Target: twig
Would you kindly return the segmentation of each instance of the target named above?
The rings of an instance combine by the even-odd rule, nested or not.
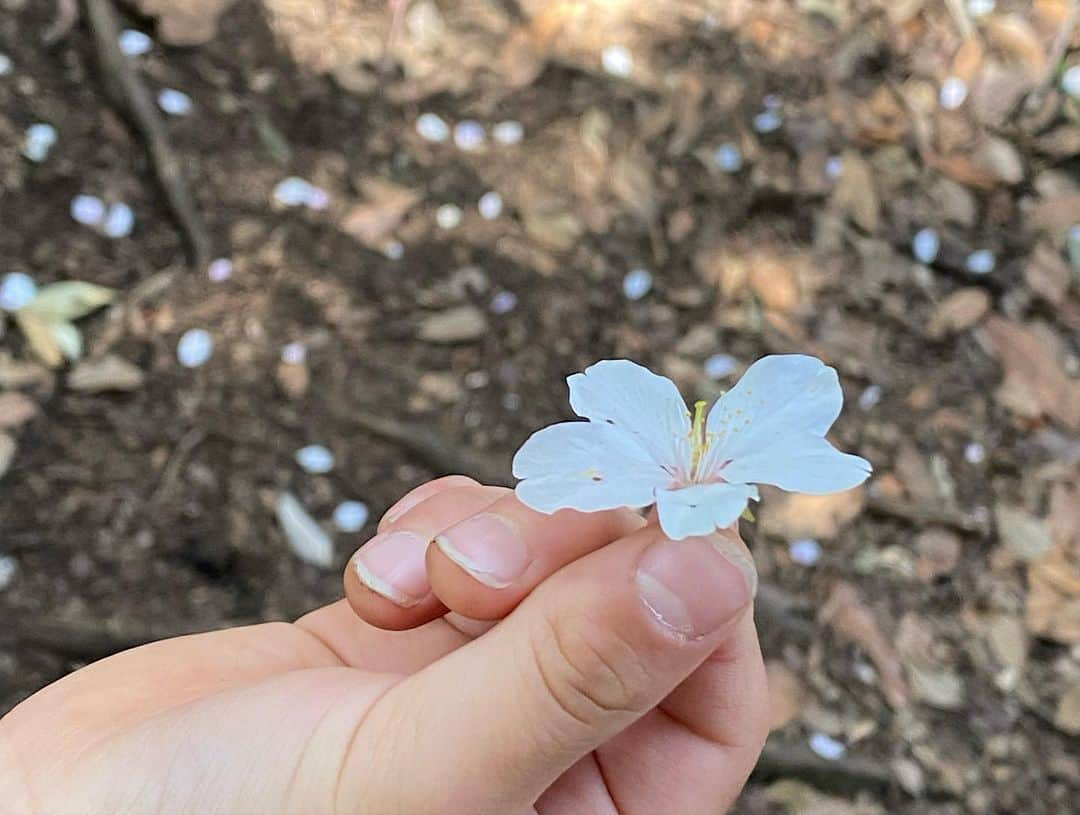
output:
[[[78,20],[79,12],[77,0],[56,0],[56,13],[53,21],[43,34],[42,41],[47,46],[51,46],[65,37],[71,30]]]
[[[191,262],[200,269],[208,263],[211,255],[211,240],[183,175],[181,163],[171,147],[165,126],[156,111],[152,97],[139,76],[119,49],[119,25],[110,0],[84,0],[87,21],[93,36],[106,92],[144,140],[152,165],[169,207],[183,235]]]
[[[1073,0],[1048,51],[1046,67],[1042,76],[1037,84],[1026,96],[1023,101],[1024,110],[1029,113],[1037,111],[1042,105],[1052,85],[1058,67],[1065,56],[1074,31],[1080,22],[1080,0]]]
[[[878,763],[862,758],[848,757],[837,760],[827,760],[820,757],[803,744],[770,737],[751,776],[758,781],[765,781],[781,778],[798,778],[824,790],[841,793],[849,793],[868,789],[879,793],[894,790],[899,786],[890,771]]]
[[[401,446],[439,474],[464,474],[472,476],[484,483],[496,485],[507,485],[511,484],[509,463],[501,461],[499,457],[446,440],[427,426],[415,423],[407,423],[366,414],[351,414],[347,419],[378,438]]]
[[[156,504],[171,493],[183,464],[191,453],[206,438],[206,432],[200,428],[191,428],[180,440],[176,445],[164,469],[159,483],[149,501],[150,506]]]
[[[928,507],[873,495],[868,499],[866,507],[869,512],[882,516],[894,518],[908,522],[918,527],[937,525],[952,528],[962,532],[987,536],[990,531],[989,520],[985,520],[954,510],[938,507]]]

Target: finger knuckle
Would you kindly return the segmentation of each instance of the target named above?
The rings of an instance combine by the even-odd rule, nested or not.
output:
[[[651,675],[638,650],[626,639],[597,621],[562,615],[549,617],[534,645],[536,662],[543,684],[554,703],[567,715],[591,727],[606,717],[641,714],[650,706]]]

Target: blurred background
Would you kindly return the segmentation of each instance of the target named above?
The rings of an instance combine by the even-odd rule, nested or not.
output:
[[[876,473],[865,489],[820,498],[766,493],[755,524],[743,524],[763,578],[758,614],[774,698],[774,734],[738,813],[1067,813],[1080,798],[1080,297],[1080,4],[1071,0],[763,0],[592,0],[0,0],[0,712],[81,664],[150,638],[258,620],[288,619],[340,596],[340,569],[390,503],[421,481],[453,470],[507,483],[510,455],[533,429],[569,416],[564,377],[603,357],[630,357],[676,380],[688,398],[716,398],[760,355],[794,351],[817,355],[838,369],[848,400],[833,435],[841,448],[870,458]]]

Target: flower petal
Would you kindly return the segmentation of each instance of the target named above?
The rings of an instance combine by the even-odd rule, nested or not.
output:
[[[588,367],[584,372],[568,377],[571,407],[577,415],[598,422],[606,422],[632,435],[657,463],[672,472],[689,467],[691,422],[685,401],[672,381],[628,360],[605,360]]]
[[[552,513],[562,508],[595,511],[625,506],[638,507],[654,503],[656,490],[666,486],[672,478],[637,443],[630,435],[609,424],[588,422],[568,422],[550,426],[533,434],[516,453],[513,462],[513,476],[524,480],[516,486],[516,492],[521,501],[537,511]]]
[[[803,355],[772,355],[760,359],[751,366],[737,384],[714,405],[708,416],[707,431],[717,437],[710,448],[710,464],[715,466],[771,446],[780,435],[787,436],[801,431],[809,435],[823,437],[840,413],[843,397],[836,371],[814,357]]]
[[[847,490],[860,484],[868,478],[872,470],[870,463],[863,458],[838,451],[824,438],[802,433],[787,435],[777,438],[769,445],[732,460],[722,471],[724,477],[734,482],[771,484],[786,490],[812,494],[823,494]]]
[[[696,535],[705,535],[734,523],[745,509],[750,499],[759,500],[757,488],[746,484],[712,483],[697,485],[675,490],[663,490],[657,493],[657,507],[661,528],[670,539],[677,540]]]

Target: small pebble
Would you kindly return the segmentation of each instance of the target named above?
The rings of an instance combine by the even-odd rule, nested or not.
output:
[[[872,384],[865,389],[860,395],[858,401],[859,408],[867,412],[877,405],[881,398],[882,394],[882,388],[876,384]]]
[[[644,297],[651,291],[653,279],[651,273],[644,269],[634,269],[626,274],[623,280],[623,292],[627,299],[634,301],[640,300]]]
[[[210,263],[207,269],[207,276],[212,282],[219,283],[227,281],[232,275],[234,266],[232,261],[227,258],[217,258]]]
[[[715,354],[706,359],[704,365],[704,370],[707,376],[711,379],[717,380],[725,378],[733,374],[738,369],[738,361],[732,356],[725,354]]]
[[[959,108],[967,98],[968,90],[967,84],[959,77],[952,76],[947,78],[942,82],[939,93],[939,102],[942,108],[949,110],[953,110]]]
[[[970,273],[980,275],[988,274],[994,270],[996,263],[996,258],[993,252],[989,250],[983,249],[971,253],[967,258],[965,262],[965,267]]]
[[[968,0],[967,6],[969,14],[973,17],[981,17],[991,13],[996,8],[996,0]]]
[[[161,110],[170,115],[179,117],[188,115],[191,112],[193,105],[191,98],[186,94],[178,90],[169,88],[165,88],[160,91],[157,98],[158,104]]]
[[[354,533],[360,531],[366,523],[369,516],[369,508],[362,502],[349,500],[341,503],[333,510],[332,521],[339,530],[346,533]]]
[[[327,448],[321,445],[308,445],[298,450],[295,454],[295,459],[299,466],[307,472],[313,474],[326,474],[334,468],[335,460],[333,453]]]
[[[309,209],[320,211],[327,209],[330,201],[329,193],[321,187],[310,185],[310,189],[305,203]]]
[[[436,216],[436,221],[439,227],[445,230],[453,230],[461,224],[463,217],[463,212],[461,208],[453,204],[444,204],[437,209]]]
[[[11,59],[6,54],[0,53],[0,77],[10,73],[13,67]]]
[[[416,123],[416,129],[419,135],[427,141],[439,143],[447,141],[450,136],[450,129],[446,122],[438,115],[430,112],[419,116]]]
[[[756,115],[753,122],[754,128],[757,132],[764,134],[772,133],[780,128],[782,124],[782,117],[778,110],[774,109],[767,109]]]
[[[39,163],[44,161],[57,141],[58,135],[56,129],[51,124],[43,123],[36,123],[27,128],[22,151],[23,155],[32,162]]]
[[[86,226],[97,227],[101,225],[106,216],[106,207],[103,201],[95,196],[85,195],[77,195],[72,200],[70,207],[70,214],[75,221]]]
[[[135,219],[134,212],[130,206],[122,202],[111,205],[108,209],[102,228],[103,232],[109,237],[116,239],[127,237],[133,230]]]
[[[13,272],[4,276],[0,283],[0,309],[11,312],[17,311],[32,302],[37,295],[38,289],[36,282],[28,275],[20,272]]]
[[[474,151],[481,147],[486,139],[485,129],[479,122],[472,120],[464,120],[456,125],[454,129],[454,141],[456,146],[463,151]]]
[[[822,732],[814,732],[809,739],[809,745],[812,751],[821,757],[827,760],[834,761],[843,757],[847,750],[846,746],[842,743]]]
[[[789,546],[789,555],[792,561],[800,565],[808,567],[817,564],[821,556],[821,547],[818,541],[810,538],[803,538],[791,542]]]
[[[622,78],[627,78],[632,74],[634,65],[632,55],[626,47],[619,45],[614,45],[606,47],[602,53],[602,65],[605,71],[611,75]]]
[[[306,359],[306,348],[301,342],[292,342],[287,344],[282,348],[281,355],[281,361],[287,364],[295,365],[299,365],[304,363]]]
[[[853,665],[853,672],[860,681],[867,685],[875,685],[877,682],[877,673],[873,666],[865,660],[857,659]]]
[[[1061,87],[1067,94],[1075,99],[1080,99],[1080,65],[1074,65],[1063,72],[1061,80]]]
[[[512,120],[507,120],[496,124],[493,129],[493,138],[502,145],[514,145],[519,143],[523,140],[524,132],[523,126],[520,122]]]
[[[386,257],[392,260],[400,260],[404,254],[404,246],[399,240],[390,240],[385,246],[383,250]]]
[[[837,155],[828,156],[825,166],[825,173],[827,178],[834,181],[840,178],[843,173],[843,160],[841,156]]]
[[[482,195],[478,202],[478,209],[482,217],[488,220],[493,220],[497,218],[501,215],[503,208],[503,200],[500,194],[494,191],[489,191]]]
[[[718,168],[727,173],[737,173],[743,168],[743,158],[742,153],[739,147],[733,143],[724,143],[714,152],[714,161]]]
[[[500,315],[506,314],[514,310],[518,303],[518,298],[513,292],[504,290],[496,293],[492,298],[490,302],[490,310],[494,313]]]
[[[14,557],[8,555],[0,556],[0,591],[8,588],[13,582],[18,570],[18,563]]]
[[[121,32],[118,41],[121,52],[127,56],[136,56],[143,55],[151,51],[153,46],[153,41],[150,36],[141,31],[133,29],[127,29]]]
[[[471,390],[478,390],[487,387],[491,379],[489,372],[482,370],[474,370],[466,373],[463,380],[465,387]]]
[[[522,402],[520,395],[516,393],[507,393],[502,396],[501,403],[506,410],[512,411],[516,411],[520,409]]]
[[[209,360],[213,352],[214,344],[212,337],[206,330],[196,328],[189,330],[182,335],[177,346],[177,358],[184,367],[193,368],[201,367]]]
[[[931,228],[923,228],[916,233],[912,242],[912,251],[915,258],[923,264],[930,264],[937,258],[940,248],[940,239],[936,231]]]
[[[964,452],[965,460],[969,463],[975,465],[984,461],[985,457],[985,449],[983,445],[977,442],[972,442],[965,446]]]

